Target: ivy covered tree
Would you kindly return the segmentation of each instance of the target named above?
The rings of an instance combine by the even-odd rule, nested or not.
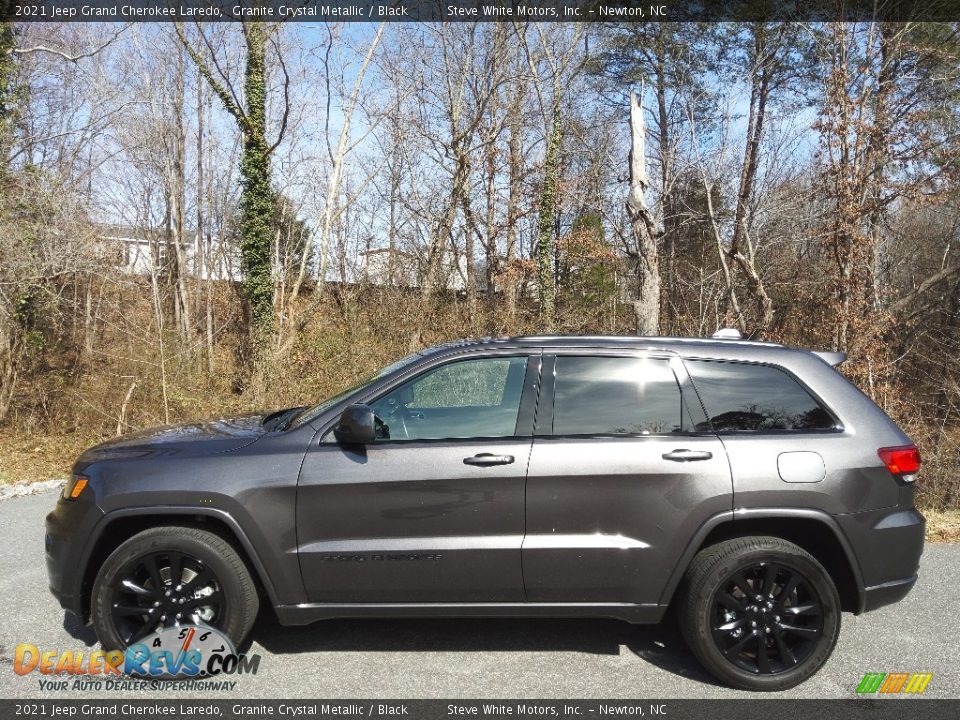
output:
[[[11,22],[3,21],[0,25],[0,184],[2,184],[9,159],[12,129],[18,104],[18,97],[21,93],[20,88],[16,75],[15,57],[12,50],[16,47],[15,25]],[[0,0],[0,13],[3,12],[4,3]]]
[[[284,127],[281,123],[278,136],[272,143],[268,138],[267,119],[268,49],[279,26],[264,23],[250,22],[241,25],[246,53],[241,96],[230,85],[222,73],[216,75],[213,68],[219,68],[214,58],[213,63],[190,40],[182,23],[175,24],[177,35],[201,74],[222,103],[225,109],[236,121],[243,140],[240,168],[241,183],[240,206],[240,248],[244,309],[253,351],[250,357],[255,360],[268,344],[272,336],[274,321],[274,286],[271,258],[274,223],[277,216],[278,201],[271,184],[271,155],[282,139]]]

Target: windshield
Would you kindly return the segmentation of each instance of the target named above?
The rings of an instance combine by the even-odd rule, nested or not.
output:
[[[351,395],[359,391],[373,382],[422,358],[423,354],[415,352],[383,368],[375,374],[316,405],[305,408],[294,416],[286,426],[286,429],[296,428],[315,419],[325,412]]]

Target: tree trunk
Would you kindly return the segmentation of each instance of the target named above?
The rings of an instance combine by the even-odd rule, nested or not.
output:
[[[630,173],[630,189],[627,205],[634,247],[633,257],[637,284],[637,294],[633,304],[637,334],[643,336],[655,336],[660,334],[659,316],[660,312],[660,280],[657,241],[652,217],[646,204],[645,195],[648,188],[645,153],[645,127],[641,97],[631,91],[630,127],[631,131]]]
[[[759,150],[762,139],[771,80],[770,68],[773,61],[769,55],[777,50],[768,47],[763,28],[754,29],[754,47],[755,59],[751,81],[751,93],[747,132],[734,220],[733,234],[728,254],[734,265],[746,275],[748,292],[757,308],[757,317],[753,335],[762,337],[773,323],[773,304],[756,266],[753,246],[748,236],[748,215],[750,203],[753,197],[757,170],[759,162]],[[736,272],[731,275],[730,289],[736,286]],[[732,298],[728,292],[728,300],[732,302]]]
[[[508,153],[508,192],[506,214],[506,246],[505,250],[506,278],[504,284],[505,306],[505,328],[508,333],[512,333],[515,325],[517,301],[518,278],[514,277],[514,262],[516,258],[517,228],[519,213],[522,173],[522,162],[520,128],[521,97],[519,89],[511,104],[509,126]]]
[[[251,336],[255,355],[268,345],[273,326],[274,316],[271,258],[272,225],[275,212],[275,200],[272,188],[269,149],[266,139],[266,110],[267,80],[266,60],[267,30],[262,23],[247,23],[245,27],[247,54],[244,83],[247,127],[244,136],[241,162],[240,229],[241,265],[245,300],[248,306]]]
[[[537,266],[539,310],[543,332],[553,332],[555,325],[555,273],[553,253],[557,196],[559,189],[559,155],[561,147],[562,135],[560,110],[555,90],[555,99],[552,114],[552,121],[547,140],[543,185],[540,194],[536,249],[535,253]]]

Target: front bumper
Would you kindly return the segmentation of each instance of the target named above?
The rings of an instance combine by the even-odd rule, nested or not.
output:
[[[45,556],[50,590],[63,609],[85,620],[87,603],[85,598],[84,573],[88,553],[87,542],[92,536],[93,530],[104,514],[92,500],[81,495],[77,500],[69,501],[58,499],[55,509],[46,517]]]

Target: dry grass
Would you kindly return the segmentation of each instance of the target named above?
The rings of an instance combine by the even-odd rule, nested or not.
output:
[[[76,455],[97,440],[75,434],[67,435],[25,435],[9,430],[0,431],[0,484],[24,481],[33,482],[57,478],[67,478]]]
[[[947,543],[960,542],[960,510],[949,510],[945,511],[924,511],[927,522],[927,528],[926,537],[928,542]]]

